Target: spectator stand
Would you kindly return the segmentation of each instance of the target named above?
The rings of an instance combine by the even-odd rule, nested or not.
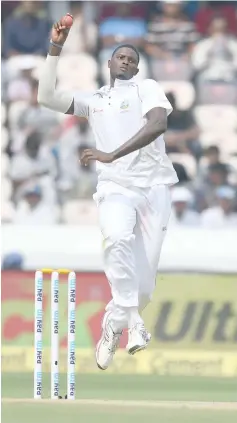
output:
[[[161,83],[175,110],[169,118],[166,140],[167,151],[180,178],[177,188],[185,188],[192,197],[191,211],[198,214],[197,225],[202,225],[201,213],[220,206],[220,201],[230,201],[230,195],[236,195],[237,183],[237,71],[236,6],[235,2],[222,1],[218,2],[183,2],[167,0],[159,2],[59,2],[50,2],[2,2],[3,42],[2,73],[1,135],[2,222],[17,222],[16,216],[26,199],[26,190],[40,190],[39,213],[34,225],[46,220],[62,224],[75,224],[79,222],[96,222],[95,206],[91,198],[96,186],[96,174],[93,166],[86,172],[81,168],[77,159],[81,148],[93,145],[94,140],[88,125],[71,117],[51,112],[38,106],[36,99],[37,85],[41,67],[47,52],[51,22],[59,18],[57,14],[70,6],[74,19],[74,24],[64,48],[59,63],[57,84],[62,89],[92,91],[109,82],[107,62],[115,46],[121,43],[130,42],[138,48],[141,56],[139,78],[153,78]],[[37,166],[32,165],[32,150],[36,155]],[[184,198],[187,193],[180,191],[177,198]],[[220,225],[227,224],[225,219],[218,219]],[[233,200],[233,214],[237,211]],[[30,208],[24,208],[31,215]],[[19,34],[15,37],[16,26]],[[235,217],[231,222],[235,226]],[[69,170],[68,159],[71,165]]]

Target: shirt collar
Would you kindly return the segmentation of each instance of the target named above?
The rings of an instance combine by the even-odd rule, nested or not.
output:
[[[116,79],[115,80],[114,86],[115,88],[117,87],[126,86],[133,85],[135,82],[134,77],[128,80]]]
[[[127,86],[132,86],[136,85],[136,83],[134,77],[128,80],[126,80],[116,79],[115,82],[114,87],[111,88],[110,85],[107,85],[96,91],[95,95],[98,95],[102,97],[102,99],[105,94],[105,96],[109,95],[110,90],[114,88],[126,87]]]

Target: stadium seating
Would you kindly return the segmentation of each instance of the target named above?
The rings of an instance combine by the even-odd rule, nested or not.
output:
[[[41,56],[35,55],[16,55],[8,59],[5,63],[5,70],[9,81],[20,75],[22,71],[29,70],[39,70],[43,64],[45,60],[45,58]]]
[[[1,175],[4,176],[6,175],[9,168],[10,161],[9,157],[6,154],[2,153],[1,156]]]
[[[1,219],[2,223],[10,223],[12,220],[14,213],[14,205],[9,201],[2,200],[1,203]]]
[[[217,145],[225,156],[237,152],[237,136],[236,132],[231,132],[223,130],[221,131],[208,131],[201,133],[200,138],[203,147],[207,147],[211,145]]]
[[[1,127],[1,151],[4,151],[6,148],[8,144],[9,139],[9,135],[8,131],[5,127]]]
[[[95,224],[97,221],[97,211],[95,203],[90,200],[74,200],[72,201],[68,201],[68,203],[64,206],[62,214],[62,218],[64,223],[71,224]]]
[[[23,111],[27,108],[28,104],[28,102],[24,101],[15,101],[10,104],[8,113],[9,125],[10,129],[13,130],[17,128],[17,126],[18,120]]]
[[[1,197],[2,201],[6,201],[10,200],[12,193],[12,185],[9,179],[5,177],[3,177],[1,183]]]
[[[63,56],[59,62],[58,71],[58,82],[60,87],[71,89],[79,89],[88,90],[93,89],[97,86],[96,79],[98,71],[97,63],[93,57],[85,53],[81,53],[77,55],[73,55]]]
[[[171,60],[167,60],[163,61],[159,60],[151,60],[151,73],[154,79],[159,80],[172,81],[176,80],[181,81],[190,81],[192,74],[192,69],[190,63],[186,60],[182,60],[175,59]]]
[[[194,87],[190,82],[184,81],[166,81],[163,80],[159,81],[166,93],[170,92],[174,93],[176,100],[177,104],[177,108],[180,110],[185,110],[189,109],[193,106],[195,99],[195,91]]]
[[[6,107],[4,103],[1,103],[1,125],[2,127],[5,123],[7,114]]]
[[[188,174],[191,178],[195,178],[197,171],[197,165],[195,159],[189,154],[171,153],[173,154],[169,154],[169,156],[172,161],[173,162],[182,164],[185,168]]]
[[[237,128],[237,111],[236,107],[232,106],[224,105],[204,105],[202,106],[197,106],[195,109],[195,117],[198,125],[201,130],[206,131],[217,131],[222,130],[235,131]]]
[[[206,83],[201,83],[197,84],[196,90],[197,96],[197,103],[200,105],[210,105],[219,104],[225,105],[223,104],[235,106],[237,103],[237,86],[236,82],[227,84],[219,82],[220,83],[210,83],[204,82]]]

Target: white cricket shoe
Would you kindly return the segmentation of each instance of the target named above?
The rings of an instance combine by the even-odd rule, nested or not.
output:
[[[106,370],[112,361],[115,353],[119,345],[120,338],[122,334],[122,331],[118,333],[114,333],[109,318],[111,313],[107,312],[104,317],[102,325],[102,335],[96,347],[96,358],[97,366],[102,370]]]
[[[144,324],[140,323],[136,324],[133,328],[129,330],[128,337],[128,343],[126,347],[127,350],[130,355],[134,355],[134,354],[147,348],[148,343],[151,339],[151,335],[145,328]]]

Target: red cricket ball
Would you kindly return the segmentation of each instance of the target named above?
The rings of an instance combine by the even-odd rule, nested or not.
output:
[[[73,17],[69,14],[67,14],[67,15],[63,17],[61,21],[64,26],[66,26],[66,28],[70,28],[72,26],[73,22]]]

